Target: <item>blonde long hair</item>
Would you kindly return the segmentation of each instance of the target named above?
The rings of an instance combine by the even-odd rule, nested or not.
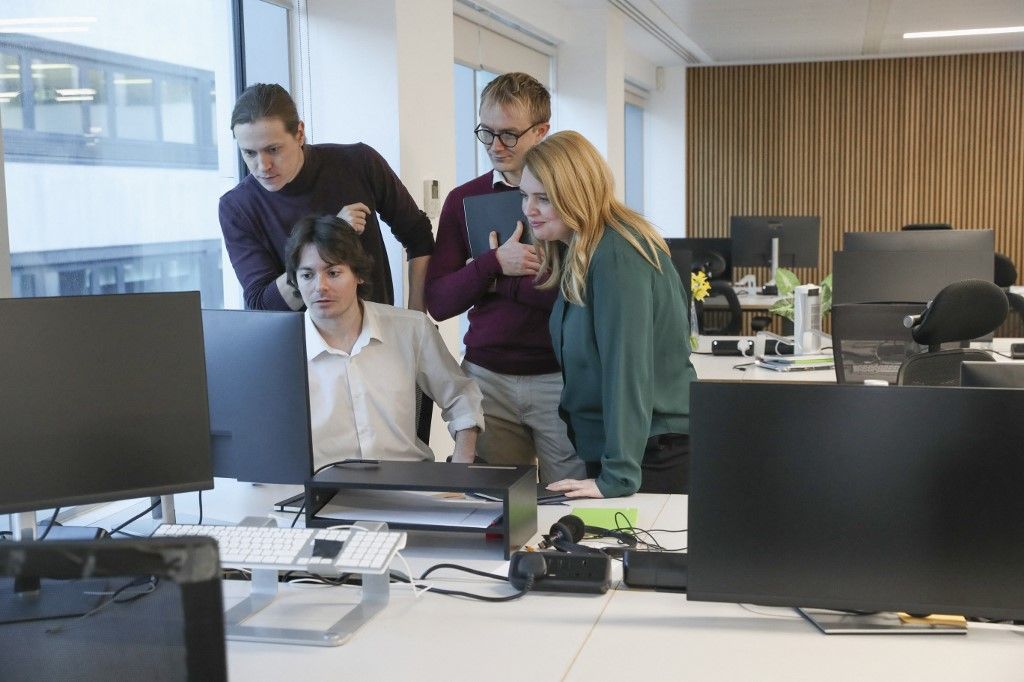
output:
[[[559,286],[566,300],[577,305],[585,305],[586,278],[592,257],[607,228],[615,230],[657,270],[661,271],[657,250],[669,254],[668,245],[644,217],[614,198],[614,182],[610,168],[594,146],[576,131],[561,131],[550,136],[530,149],[525,156],[525,166],[543,186],[549,200],[572,235],[564,259],[557,243],[540,241],[541,273],[550,273],[537,287],[544,290]]]

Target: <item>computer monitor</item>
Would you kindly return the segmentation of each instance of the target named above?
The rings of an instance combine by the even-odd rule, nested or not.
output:
[[[202,310],[202,320],[204,329],[210,417],[210,438],[213,456],[213,472],[215,476],[261,483],[303,484],[312,474],[312,450],[309,409],[308,377],[303,314],[294,312],[219,310]]]
[[[770,266],[773,281],[777,267],[817,267],[819,262],[820,221],[819,216],[732,216],[730,223],[730,231],[732,242],[732,265],[737,266]]]
[[[844,232],[843,251],[915,251],[922,252],[945,251],[984,251],[991,255],[995,252],[994,230],[933,230],[918,230],[883,232]]]
[[[137,679],[197,680],[227,680],[221,574],[216,542],[206,537],[85,541],[0,542],[0,618],[3,641],[0,677],[11,680],[75,679],[88,680]],[[36,594],[15,594],[8,586],[15,581],[31,581],[43,586]]]
[[[937,293],[949,284],[967,279],[980,279],[992,281],[994,272],[994,258],[992,252],[975,251],[840,251],[833,254],[833,303],[886,303],[890,302],[925,303],[933,299]]]
[[[1002,362],[969,361],[961,363],[961,387],[978,387],[1024,389],[1024,362]]]
[[[732,280],[732,243],[730,238],[667,238],[666,240],[678,269],[690,271],[697,266],[711,274],[711,279],[729,282]],[[677,253],[689,252],[688,263],[678,262],[675,255]]]
[[[25,512],[54,507],[200,490],[213,488],[200,299],[198,292],[183,292],[48,298],[0,299],[0,451],[6,464],[0,478],[0,513]]]
[[[928,349],[914,342],[910,329],[903,324],[906,316],[919,315],[926,309],[924,303],[845,303],[832,306],[832,342],[837,383],[863,383],[868,380],[879,381],[895,384],[902,363],[914,355]]]
[[[1024,560],[1024,459],[1020,448],[1024,440],[1024,391],[788,383],[697,382],[691,389],[691,492],[688,499],[689,559],[688,599],[871,612],[943,613],[999,619],[1024,619],[1024,583],[1019,576]],[[771,424],[771,436],[766,438],[764,424]]]

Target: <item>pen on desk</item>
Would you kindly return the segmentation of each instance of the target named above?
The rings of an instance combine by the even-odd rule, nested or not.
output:
[[[491,469],[502,470],[515,470],[516,466],[489,465],[472,464],[467,465],[471,468]]]

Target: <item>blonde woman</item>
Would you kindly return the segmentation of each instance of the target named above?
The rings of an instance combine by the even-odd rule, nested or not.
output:
[[[549,325],[555,353],[565,381],[559,408],[579,457],[586,463],[588,479],[564,479],[548,485],[548,490],[564,492],[568,497],[616,497],[641,492],[675,493],[688,492],[689,438],[689,384],[697,378],[689,357],[687,307],[680,279],[670,260],[666,243],[645,219],[614,198],[611,170],[590,142],[574,131],[562,131],[537,144],[527,153],[520,187],[524,211],[541,250],[540,288],[559,288]]]

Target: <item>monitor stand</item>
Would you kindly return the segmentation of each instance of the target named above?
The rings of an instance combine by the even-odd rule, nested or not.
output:
[[[861,614],[830,610],[797,608],[797,612],[813,624],[824,634],[966,634],[967,630],[966,622],[958,623],[935,621],[928,621],[927,617],[905,619],[895,612],[884,612]]]
[[[337,646],[343,644],[363,625],[387,607],[390,596],[390,573],[361,575],[361,600],[331,626],[325,629],[290,628],[255,625],[246,622],[276,600],[279,595],[280,584],[277,570],[266,568],[252,570],[250,596],[225,611],[225,637],[230,640],[283,643],[322,646]],[[388,530],[386,524],[374,522],[359,522],[355,525],[374,531]],[[246,525],[247,519],[239,525]]]

